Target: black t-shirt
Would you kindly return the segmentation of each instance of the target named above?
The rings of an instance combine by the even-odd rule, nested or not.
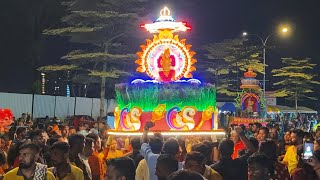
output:
[[[217,162],[209,167],[213,168],[216,171],[222,176],[223,180],[235,180],[233,179],[242,180],[247,180],[247,170],[246,163],[242,162],[245,160],[243,159],[238,158],[234,160],[233,161],[231,157],[229,158],[222,158]]]
[[[143,158],[144,160],[144,158],[140,153],[139,151],[133,151],[132,155],[129,156],[130,158],[134,160],[135,166],[137,167],[139,163]]]

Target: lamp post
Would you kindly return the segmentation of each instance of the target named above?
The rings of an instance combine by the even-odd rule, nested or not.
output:
[[[254,36],[258,38],[261,42],[263,47],[263,96],[266,101],[266,50],[267,46],[266,46],[269,39],[272,35],[276,34],[275,32],[271,33],[264,39],[260,36],[256,34],[250,34],[246,32],[244,32],[241,34],[245,37],[246,36]],[[288,32],[288,28],[287,27],[283,27],[282,29],[281,27],[281,33],[285,33],[284,34]],[[267,103],[265,103],[265,117],[266,119],[267,109]]]

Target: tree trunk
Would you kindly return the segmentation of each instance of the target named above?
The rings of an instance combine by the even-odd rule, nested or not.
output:
[[[75,88],[76,88],[74,83],[72,83],[71,87],[70,85],[72,94],[71,96],[76,97],[77,97],[76,91]]]
[[[105,85],[106,79],[107,78],[103,77],[101,79],[101,85],[100,100],[100,121],[104,121],[101,118],[105,116],[105,111],[104,113],[105,105]],[[103,64],[103,72],[105,72],[107,67],[107,65],[105,61]]]

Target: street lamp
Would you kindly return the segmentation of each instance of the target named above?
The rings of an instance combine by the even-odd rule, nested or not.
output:
[[[268,40],[272,35],[277,34],[279,33],[277,32],[273,32],[271,33],[264,39],[260,36],[256,34],[248,34],[247,32],[243,32],[242,34],[244,37],[247,36],[253,36],[257,37],[261,41],[263,48],[263,94],[265,101],[266,99],[266,47]],[[287,34],[289,30],[288,27],[282,27],[281,29],[281,33],[283,34]],[[267,110],[267,104],[265,104],[265,116],[266,118]]]
[[[284,33],[288,32],[288,28],[282,28],[282,32]]]

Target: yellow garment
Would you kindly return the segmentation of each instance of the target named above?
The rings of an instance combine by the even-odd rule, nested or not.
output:
[[[320,127],[320,123],[316,125],[313,127],[314,132],[316,132],[317,128]]]
[[[187,152],[187,153],[191,152],[192,148],[192,146],[198,143],[200,143],[195,140],[190,138],[187,138],[185,141],[185,145]]]
[[[147,163],[145,159],[142,159],[139,163],[136,169],[136,174],[135,179],[140,180],[149,180],[149,169]]]
[[[110,149],[108,155],[106,159],[109,159],[121,157],[123,156],[123,152],[118,150],[112,151]]]
[[[17,168],[19,167],[15,168],[5,174],[4,179],[5,180],[24,180],[24,177],[19,175],[17,175],[18,171],[19,168]],[[46,180],[55,180],[55,178],[53,174],[49,171],[47,171],[47,176]]]
[[[297,156],[296,147],[294,145],[290,145],[292,146],[289,146],[285,154],[283,161],[284,162],[288,164],[288,170],[291,175],[291,173],[292,171],[297,168],[298,160],[297,161]]]
[[[203,175],[203,177],[204,177],[208,180],[222,180],[222,176],[217,172],[211,168],[212,167],[206,165],[205,167],[206,167],[205,171]]]
[[[69,165],[71,166],[71,173],[67,173],[67,175],[62,179],[61,180],[80,180],[84,180],[84,178],[83,171],[79,168],[73,165]],[[52,172],[53,168],[51,168],[47,169],[51,172]],[[57,177],[59,176],[54,177],[56,178],[56,180],[60,180],[59,178]]]
[[[98,152],[98,157],[102,159],[104,159],[104,154],[105,153],[101,152],[99,154]]]
[[[191,152],[191,151],[193,144],[189,143],[186,145],[186,149],[187,153]]]

